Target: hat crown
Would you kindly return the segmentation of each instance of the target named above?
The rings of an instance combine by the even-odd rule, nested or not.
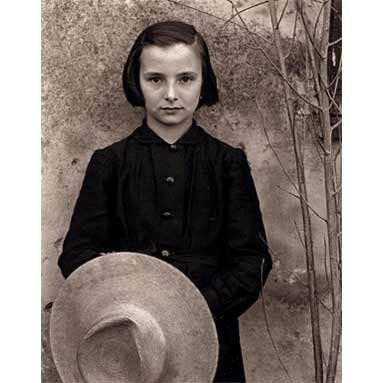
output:
[[[211,382],[214,378],[218,357],[218,345],[216,329],[207,303],[197,288],[187,277],[174,267],[152,256],[134,253],[123,252],[104,255],[87,262],[73,272],[64,283],[54,303],[50,320],[50,339],[53,358],[63,383],[127,383],[156,383]]]
[[[158,383],[165,364],[167,345],[165,337],[161,328],[155,318],[148,312],[133,304],[120,304],[110,307],[106,307],[95,320],[93,324],[80,343],[77,353],[77,359],[78,367],[85,382],[136,383]]]

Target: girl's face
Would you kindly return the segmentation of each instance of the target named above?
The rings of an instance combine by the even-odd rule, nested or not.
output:
[[[202,83],[202,60],[196,51],[189,45],[179,43],[167,47],[149,46],[143,48],[140,58],[140,64],[139,81],[142,93],[144,97],[147,121],[149,126],[162,128],[186,128],[191,125],[194,112],[198,106]]]

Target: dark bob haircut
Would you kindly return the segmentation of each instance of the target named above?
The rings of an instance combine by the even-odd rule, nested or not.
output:
[[[179,21],[166,21],[154,24],[150,26],[139,35],[129,53],[123,72],[123,88],[126,96],[130,104],[134,106],[145,106],[145,101],[140,88],[139,80],[140,58],[143,48],[152,45],[163,47],[167,47],[179,43],[183,43],[189,45],[193,45],[202,58],[202,79],[201,98],[197,108],[205,104],[209,106],[218,102],[218,93],[216,77],[212,68],[206,43],[202,36],[197,32],[193,26]]]

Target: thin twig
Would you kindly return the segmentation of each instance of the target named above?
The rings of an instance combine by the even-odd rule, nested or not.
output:
[[[321,58],[323,58],[321,53],[317,47],[316,46],[312,36],[308,29],[307,20],[308,20],[306,15],[302,14],[304,13],[303,8],[303,2],[299,2],[300,6],[299,5],[299,10],[304,28],[307,36],[309,40],[317,55]]]
[[[314,145],[319,158],[323,166],[324,160],[323,154],[320,151],[321,148],[323,152],[323,147],[322,143],[319,138],[319,136],[314,126],[310,128],[310,124],[306,124],[309,126],[309,133],[310,131],[313,136],[314,134],[313,140],[314,138]]]
[[[198,12],[215,18],[218,19],[225,21],[226,20],[222,18],[209,12],[201,10],[201,9],[191,6],[187,4],[182,3],[178,1],[172,0],[167,0],[168,2],[173,3],[180,6],[191,9]]]
[[[340,272],[338,260],[339,246],[339,237],[337,237],[338,227],[338,217],[336,196],[333,195],[334,191],[333,174],[334,176],[334,161],[332,149],[332,133],[330,117],[330,111],[329,98],[336,107],[338,107],[327,88],[328,84],[328,63],[326,55],[328,48],[329,37],[330,33],[331,1],[326,1],[324,8],[320,49],[323,58],[319,62],[319,80],[321,84],[319,95],[320,104],[322,108],[321,120],[323,135],[323,143],[329,154],[325,153],[324,174],[327,217],[327,227],[328,249],[330,263],[331,285],[331,298],[333,315],[331,326],[331,335],[328,364],[326,375],[326,383],[334,383],[337,371],[337,364],[338,360],[341,334],[341,318],[342,314],[341,305],[341,297]]]
[[[297,224],[295,220],[294,221],[295,228],[298,236],[298,238],[303,248],[305,248],[305,246],[303,240],[299,231],[298,225]]]
[[[338,43],[342,41],[342,37],[338,38],[338,39],[334,41],[329,43],[328,46],[329,47],[330,47],[337,44]]]
[[[339,63],[337,75],[335,77],[335,84],[333,88],[332,94],[332,98],[335,99],[336,99],[336,96],[340,79],[341,79],[342,67],[342,55],[341,55]],[[332,85],[329,85],[327,89],[330,93],[330,86]],[[341,103],[341,100],[340,101]]]
[[[327,246],[326,239],[324,236],[323,240],[324,244],[324,263],[325,275],[327,284],[327,288],[330,289],[330,284],[328,271],[327,264]]]
[[[335,195],[340,193],[342,189],[342,185],[339,185],[336,189],[333,194]]]
[[[315,148],[317,152],[318,156],[321,161],[322,165],[324,161],[324,160],[319,149],[320,147],[323,151],[324,150],[323,146],[320,140],[316,129],[315,128],[315,123],[314,119],[312,115],[312,110],[309,114],[311,119],[312,126],[306,122],[306,119],[304,119],[304,123],[305,129],[306,129],[313,135]],[[300,111],[304,116],[304,111],[300,107]]]
[[[262,1],[262,2],[254,4],[239,11],[239,13],[242,13],[247,11],[258,6],[260,6],[268,3],[268,1]],[[229,18],[222,26],[222,28],[224,27],[233,20],[236,16],[236,14],[235,14]]]
[[[342,111],[339,106],[337,102],[333,96],[328,89],[328,86],[324,80],[321,74],[318,71],[318,77],[321,84],[321,87],[325,92],[327,96],[330,100],[331,101],[329,106],[329,110],[333,105],[341,115]]]
[[[342,145],[340,144],[334,156],[334,161],[338,160],[337,159],[337,158],[341,152],[342,148]]]
[[[333,86],[335,82],[337,82],[341,75],[342,69],[342,52],[341,55],[338,66],[338,70],[337,73],[328,86],[329,89]],[[334,96],[337,88],[337,83],[334,88],[334,92],[333,94]]]
[[[305,156],[306,140],[306,131],[303,120],[304,120],[304,115],[300,114],[300,120],[302,128],[303,134],[303,138],[302,136],[303,143],[301,153],[302,151],[301,157],[302,155],[302,161],[303,161]]]
[[[318,297],[317,296],[318,301],[324,309],[330,313],[332,316],[333,314],[333,313],[329,307],[327,307],[325,303]]]
[[[315,379],[316,383],[323,383],[322,341],[321,343],[320,320],[318,302],[318,297],[316,285],[315,265],[315,261],[313,245],[313,236],[311,223],[310,210],[307,204],[305,204],[303,198],[300,198],[300,203],[302,215],[304,232],[305,243],[306,263],[309,287],[309,297],[312,333],[315,368]],[[293,121],[295,113],[293,104],[291,99],[290,88],[284,82],[284,92],[286,105],[293,142],[294,153],[296,161],[298,185],[300,193],[307,202],[307,186],[304,169],[300,169],[300,158],[296,131],[294,127]],[[287,77],[286,63],[283,57],[282,46],[280,31],[275,28],[277,22],[275,0],[269,0],[269,5],[270,17],[273,30],[274,39],[279,61],[280,68],[284,76]]]
[[[241,28],[245,28],[242,25],[237,23],[233,21],[226,20],[225,18],[218,16],[206,11],[204,11],[198,8],[173,0],[166,0],[169,2],[177,5],[183,7],[187,8],[214,18],[225,22],[225,24],[230,23]],[[249,32],[253,35],[255,35],[261,39],[269,44],[273,44],[269,40],[256,32]]]
[[[292,109],[293,115],[292,113],[292,118],[291,127],[293,139],[293,143],[297,150],[299,154],[300,155],[297,155],[295,159],[297,164],[299,168],[300,173],[304,176],[304,160],[303,156],[301,143],[299,134],[297,130],[297,122],[296,120],[297,110],[296,104],[291,103]],[[301,194],[303,193],[298,193]]]
[[[315,21],[313,33],[313,38],[315,41],[317,30],[317,28],[319,23],[320,17],[322,13],[324,8],[325,2],[321,2],[321,6]]]
[[[337,17],[339,21],[342,21],[341,16],[340,18],[338,9],[336,9],[331,3],[330,9],[331,7],[331,10],[335,12],[335,16]],[[327,5],[325,4],[329,3],[327,2],[332,0],[326,0],[322,1],[316,0],[311,0],[316,3],[322,4],[322,6]]]
[[[256,97],[255,96],[254,100],[259,113],[261,118],[261,122],[267,141],[277,160],[282,170],[296,191],[299,193],[298,187],[295,184],[292,178],[284,166],[279,156],[271,142],[265,124],[263,113],[258,101]]]
[[[281,71],[273,61],[267,53],[257,42],[240,14],[238,14],[238,10],[235,6],[232,0],[226,0],[232,5],[241,21],[243,25],[252,38],[257,50],[260,50],[271,65],[281,77],[283,80],[294,93],[303,101],[314,108],[318,110],[321,110],[321,108],[313,103],[298,92],[290,82],[288,79]]]
[[[285,4],[280,16],[276,26],[276,28],[279,28],[279,26],[285,13],[287,7],[289,2],[289,0],[286,0]]]
[[[280,365],[291,383],[293,383],[293,381],[286,367],[281,358],[277,347],[272,334],[269,323],[267,315],[264,297],[263,290],[263,288],[261,287],[260,291],[261,297],[262,306],[264,317],[266,329],[271,341],[274,350]],[[264,286],[263,285],[263,272],[264,260],[262,257],[261,274],[261,286]]]
[[[319,135],[319,134],[315,128],[316,123],[315,122],[315,121],[312,110],[310,114],[312,125],[316,139],[317,142],[320,148],[322,149],[323,153],[326,153],[326,150],[322,143],[321,138]]]
[[[297,195],[289,191],[282,188],[278,185],[276,185],[276,187],[285,192],[298,199],[299,200],[302,198],[305,203],[312,212],[319,218],[326,223],[328,221],[318,213],[315,210],[305,199],[303,196]]]
[[[334,97],[332,96],[327,88],[328,86],[324,80],[320,72],[317,68],[315,58],[311,48],[315,48],[314,44],[310,44],[309,47],[310,56],[311,60],[315,86],[319,96],[321,93],[321,88],[326,93],[327,97],[331,100],[331,104],[329,106],[329,110],[333,105],[341,114],[341,111]],[[302,21],[306,23],[304,20],[308,18],[303,10],[303,6],[300,6],[301,11],[301,15]],[[319,58],[323,61],[327,60],[325,54],[320,54]],[[310,36],[306,29],[306,38],[310,40]],[[322,108],[322,104],[320,103],[320,104]]]
[[[330,129],[334,130],[340,125],[342,124],[342,120],[340,117],[339,121],[338,121],[330,127],[332,128]]]
[[[296,11],[295,14],[294,24],[293,31],[292,41],[288,50],[288,53],[284,57],[285,61],[290,55],[292,51],[293,46],[295,42],[296,35],[297,23],[298,15],[298,11]]]

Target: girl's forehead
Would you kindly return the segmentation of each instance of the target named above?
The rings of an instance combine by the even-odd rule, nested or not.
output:
[[[172,68],[181,69],[185,71],[192,70],[198,70],[201,66],[202,61],[200,55],[193,46],[181,43],[164,47],[153,45],[145,46],[142,51],[140,58],[140,69],[146,71],[160,71]]]

